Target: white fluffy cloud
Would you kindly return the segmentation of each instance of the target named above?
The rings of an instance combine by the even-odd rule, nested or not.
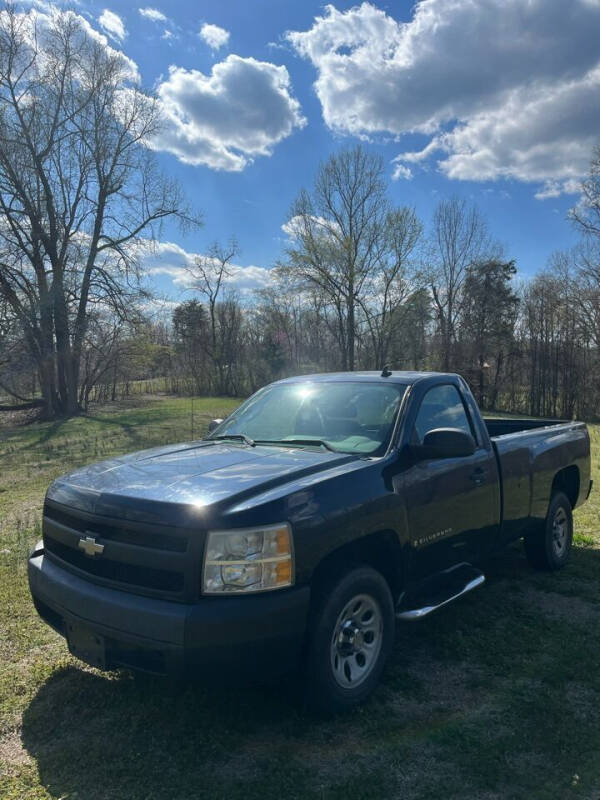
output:
[[[559,197],[562,194],[576,194],[580,193],[582,189],[581,182],[578,180],[557,181],[551,180],[545,182],[542,188],[538,190],[535,194],[536,199],[542,200]]]
[[[217,25],[206,23],[202,25],[199,35],[214,51],[228,44],[230,36],[229,31]]]
[[[392,175],[392,179],[397,180],[411,180],[413,176],[413,172],[409,167],[404,164],[402,164],[400,159],[395,159],[394,162],[395,166]]]
[[[312,62],[318,72],[315,87],[327,126],[338,132],[362,136],[377,133],[424,134],[427,143],[418,151],[399,154],[394,177],[409,178],[410,165],[435,159],[442,172],[453,179],[486,180],[509,178],[543,184],[538,196],[550,196],[545,190],[572,191],[576,180],[586,172],[600,126],[600,2],[596,0],[455,0],[420,0],[409,23],[400,23],[368,2],[343,12],[329,5],[308,31],[287,33],[287,37],[298,53]]]
[[[108,9],[104,9],[98,20],[99,23],[108,35],[122,42],[127,36],[127,32],[122,18],[114,12]]]
[[[167,16],[159,10],[155,8],[151,7],[144,7],[138,9],[139,13],[141,16],[154,22],[167,22]]]
[[[310,222],[308,222],[298,215],[293,217],[281,225],[281,229],[286,235],[291,243],[299,239],[308,224],[314,236],[320,236],[325,237],[333,235],[337,236],[341,233],[341,229],[335,220],[326,218],[321,216],[310,216]]]
[[[173,153],[183,162],[193,165],[206,165],[215,169],[234,171],[242,170],[255,156],[270,155],[275,145],[305,123],[298,101],[292,96],[289,75],[285,67],[235,55],[231,55],[213,67],[210,76],[199,71],[171,66],[167,79],[158,86],[157,93],[163,107],[166,123],[163,130],[152,140],[151,147]]]
[[[140,262],[143,272],[147,275],[166,275],[170,276],[174,284],[183,290],[191,288],[194,282],[186,267],[193,265],[195,259],[199,254],[187,251],[178,244],[170,242],[148,242],[146,247],[140,250]],[[268,286],[272,280],[272,273],[265,267],[232,265],[230,269],[231,274],[223,280],[226,287],[242,294]]]

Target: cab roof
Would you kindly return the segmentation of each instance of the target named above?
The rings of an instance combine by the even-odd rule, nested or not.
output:
[[[425,371],[410,371],[392,370],[388,376],[384,377],[381,371],[366,371],[322,373],[294,376],[274,382],[278,384],[310,382],[371,382],[392,383],[406,385],[410,385],[429,378],[456,377],[454,373],[431,372]]]

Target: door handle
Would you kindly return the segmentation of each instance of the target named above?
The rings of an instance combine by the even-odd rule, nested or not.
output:
[[[487,471],[481,468],[476,468],[469,477],[477,486],[481,485],[485,482],[487,475]]]

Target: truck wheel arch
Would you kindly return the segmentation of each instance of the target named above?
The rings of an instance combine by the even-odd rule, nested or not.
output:
[[[575,465],[571,465],[558,471],[555,475],[552,484],[549,503],[556,492],[561,491],[566,495],[574,509],[578,499],[580,490],[580,477],[579,468]]]
[[[372,567],[382,574],[389,586],[394,600],[398,598],[405,582],[405,561],[402,546],[395,531],[391,530],[381,530],[355,539],[326,554],[317,565],[312,573],[311,582],[313,589],[312,593],[315,597],[319,595],[319,588],[325,585],[345,571],[357,565],[366,564]]]

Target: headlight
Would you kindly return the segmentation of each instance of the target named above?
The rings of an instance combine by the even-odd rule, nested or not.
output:
[[[256,592],[286,587],[293,585],[293,559],[291,530],[287,522],[271,526],[223,531],[213,531],[208,533],[203,566],[202,585],[202,594],[219,594],[231,592]]]

